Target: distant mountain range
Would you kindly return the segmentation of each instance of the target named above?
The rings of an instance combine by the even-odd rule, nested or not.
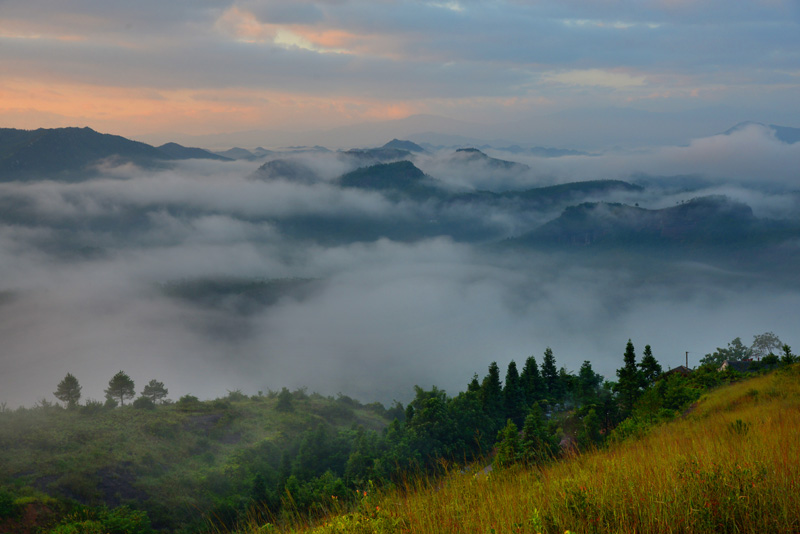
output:
[[[129,162],[147,168],[164,168],[179,159],[200,158],[222,163],[236,159],[256,160],[271,155],[249,178],[256,180],[282,180],[311,186],[324,180],[327,185],[369,192],[403,205],[402,213],[381,216],[368,212],[312,212],[273,217],[266,220],[287,236],[325,243],[345,243],[386,238],[405,242],[444,235],[457,241],[491,243],[541,250],[570,250],[591,253],[623,250],[627,253],[682,251],[687,256],[718,254],[719,258],[793,266],[798,264],[795,248],[783,245],[800,239],[800,221],[757,218],[749,206],[722,196],[702,196],[664,209],[644,209],[635,204],[708,187],[699,177],[664,177],[631,176],[635,183],[619,180],[591,180],[505,191],[467,190],[426,174],[414,162],[427,162],[423,146],[396,138],[379,148],[360,148],[334,152],[319,146],[294,146],[275,152],[237,148],[221,153],[169,143],[157,147],[84,128],[29,130],[0,129],[0,181],[49,179],[75,181],[98,175],[105,164],[111,166]],[[532,171],[527,165],[490,156],[477,148],[462,148],[436,154],[436,162],[454,174],[469,173],[487,177],[525,175]],[[121,235],[149,225],[146,211],[131,206],[123,217],[117,214],[93,221],[100,228],[112,228]],[[37,225],[37,215],[11,197],[0,198],[0,213],[8,223]],[[335,178],[321,177],[309,155],[324,154],[344,169],[352,169]],[[800,141],[800,128],[755,125],[769,129],[784,143]],[[53,249],[78,250],[67,238],[54,240]],[[754,125],[744,122],[723,133],[728,134]]]
[[[194,159],[231,160],[202,149],[184,147],[175,143],[169,143],[156,147],[119,136],[99,133],[89,128],[68,128],[42,129],[34,130],[0,129],[0,181],[34,178],[72,180],[96,171],[92,168],[105,161],[111,164],[132,163],[145,167],[158,167],[171,160]]]
[[[172,159],[210,159],[224,161],[232,161],[232,159],[221,155],[215,154],[200,148],[185,147],[176,143],[171,142],[157,147],[158,149],[166,154]]]
[[[96,174],[98,165],[104,162],[113,165],[129,162],[147,168],[163,166],[170,161],[189,159],[204,159],[226,161],[238,159],[253,160],[263,159],[276,153],[260,147],[250,150],[237,147],[222,152],[213,152],[200,148],[187,147],[170,141],[157,147],[115,135],[98,133],[90,128],[70,128],[28,130],[0,129],[0,181],[42,178],[60,180],[73,180]],[[412,155],[425,153],[427,148],[413,142],[396,138],[380,147],[344,150],[343,154],[364,165],[409,159]],[[528,167],[519,163],[492,158],[473,146],[458,149],[452,158],[452,164],[482,162],[492,169],[526,172]],[[800,143],[800,128],[746,122],[740,123],[724,132],[728,135],[749,126],[756,125],[771,130],[777,139],[786,143]],[[521,153],[544,157],[586,155],[590,153],[576,150],[536,147],[524,148],[517,145],[510,145],[500,149],[513,153]],[[282,148],[281,153],[331,152],[327,148],[319,146]]]
[[[675,248],[709,251],[725,249],[744,255],[752,247],[762,247],[800,236],[800,225],[796,222],[768,220],[755,217],[750,206],[721,195],[714,195],[695,198],[672,207],[652,210],[616,203],[588,202],[566,208],[559,217],[520,237],[509,241],[510,244],[546,248],[568,248],[590,250],[616,249],[669,251]]]

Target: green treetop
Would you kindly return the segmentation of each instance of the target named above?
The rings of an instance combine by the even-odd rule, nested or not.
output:
[[[520,382],[520,378],[517,370],[516,363],[512,360],[508,365],[503,392],[503,400],[506,418],[511,419],[518,427],[522,426],[526,411],[526,401],[523,388]]]
[[[630,411],[641,392],[643,381],[641,373],[637,366],[635,350],[630,338],[627,343],[624,355],[624,364],[622,368],[618,369],[616,373],[619,379],[614,389],[620,396],[621,403],[624,410]]]
[[[127,398],[133,398],[135,395],[135,385],[133,380],[125,373],[122,371],[117,372],[109,382],[109,387],[104,391],[107,399],[119,399],[120,405],[124,405],[124,400]]]
[[[561,383],[559,374],[551,347],[547,347],[545,351],[541,371],[542,378],[548,398],[552,401],[558,401],[561,396]]]
[[[527,358],[520,375],[520,380],[525,393],[526,403],[531,404],[544,398],[543,384],[538,365],[534,356],[531,356]]]
[[[481,401],[484,407],[492,417],[499,415],[502,410],[502,385],[501,385],[499,368],[496,362],[492,362],[489,367],[489,372],[484,378],[481,385]]]
[[[62,381],[57,385],[57,389],[54,393],[57,399],[65,403],[68,408],[71,408],[76,406],[81,396],[81,387],[76,377],[69,372]]]
[[[163,382],[152,379],[144,388],[141,394],[145,397],[149,398],[154,404],[159,402],[166,398],[168,394],[168,389],[165,387]]]
[[[650,345],[646,345],[639,366],[646,387],[653,385],[655,381],[662,373],[662,369],[660,365],[653,355]]]

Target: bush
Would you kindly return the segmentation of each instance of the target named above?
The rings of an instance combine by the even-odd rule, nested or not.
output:
[[[93,415],[98,413],[104,409],[104,404],[100,401],[95,400],[91,399],[87,399],[84,405],[80,407],[80,414]]]
[[[188,395],[181,396],[177,403],[178,408],[185,411],[193,409],[196,409],[200,407],[200,403],[199,399],[195,396],[187,394]]]
[[[14,516],[16,512],[16,507],[14,504],[14,499],[11,494],[4,490],[0,489],[0,519]]]
[[[156,406],[152,399],[148,397],[142,396],[138,398],[133,402],[133,407],[136,409],[155,410]]]
[[[227,399],[232,402],[238,402],[247,400],[248,396],[243,393],[240,388],[232,391],[228,391]]]
[[[48,532],[48,534],[152,534],[153,530],[147,512],[132,510],[126,506],[122,506],[113,510],[84,508],[70,515],[60,524]]]
[[[284,387],[278,395],[278,401],[275,408],[279,411],[284,412],[294,411],[294,407],[292,401],[292,395],[287,388]]]

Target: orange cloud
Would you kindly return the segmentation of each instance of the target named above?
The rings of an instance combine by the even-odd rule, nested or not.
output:
[[[374,99],[316,97],[308,95],[241,89],[207,90],[199,91],[186,89],[162,91],[68,84],[59,84],[56,89],[46,83],[21,80],[3,80],[0,84],[0,120],[5,127],[32,129],[41,127],[88,126],[104,131],[129,136],[159,133],[186,133],[199,134],[256,129],[285,129],[289,131],[324,129],[354,122],[403,118],[420,110],[416,105],[402,102],[390,102]]]

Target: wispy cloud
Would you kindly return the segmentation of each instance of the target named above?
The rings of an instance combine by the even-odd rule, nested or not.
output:
[[[79,0],[59,2],[4,1],[4,22],[0,23],[0,66],[5,78],[33,87],[44,84],[57,88],[83,85],[103,91],[110,85],[162,93],[170,104],[131,127],[124,110],[133,106],[120,93],[83,111],[87,122],[113,124],[118,132],[165,129],[157,117],[170,117],[175,128],[193,132],[197,122],[181,110],[180,91],[218,92],[220,102],[236,90],[247,89],[267,94],[292,93],[303,99],[387,100],[413,110],[436,112],[436,99],[454,98],[446,110],[453,117],[472,118],[489,114],[489,108],[475,108],[475,102],[517,98],[511,117],[584,105],[601,107],[634,105],[650,109],[686,110],[699,105],[753,106],[748,83],[767,88],[772,97],[759,106],[774,110],[790,104],[797,88],[786,84],[797,64],[798,14],[793,1],[751,3],[648,1],[633,6],[628,3],[502,1],[498,2],[399,2],[250,0],[160,4],[145,1],[133,7],[111,2],[99,8]],[[18,126],[38,126],[42,110],[34,97],[17,106],[0,110]],[[198,109],[196,115],[217,130],[249,129],[246,117]],[[322,127],[369,119],[370,115],[338,111],[316,116]],[[264,122],[274,115],[273,126],[292,127],[293,121],[266,107]],[[317,112],[296,107],[293,115],[308,123]],[[702,102],[680,88],[689,84],[706,97]],[[562,91],[567,84],[581,89],[578,93]],[[608,89],[625,89],[625,100]]]

